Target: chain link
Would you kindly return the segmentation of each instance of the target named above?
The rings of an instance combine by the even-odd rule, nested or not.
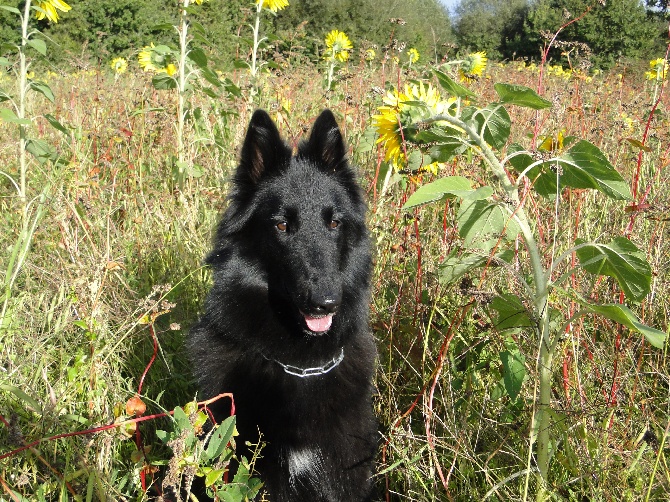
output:
[[[279,361],[275,360],[284,370],[287,373],[302,378],[321,375],[325,374],[329,372],[341,363],[344,358],[344,349],[341,347],[341,353],[330,361],[323,365],[318,367],[308,368],[302,368],[295,366],[282,363]]]

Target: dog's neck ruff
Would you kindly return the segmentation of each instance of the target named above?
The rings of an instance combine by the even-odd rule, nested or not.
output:
[[[342,346],[340,353],[331,360],[321,366],[308,368],[303,368],[283,363],[275,359],[271,359],[281,366],[287,374],[303,378],[314,376],[324,375],[332,370],[340,364],[344,358],[344,350]]]

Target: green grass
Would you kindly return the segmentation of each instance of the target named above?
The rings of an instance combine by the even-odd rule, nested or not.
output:
[[[522,500],[529,461],[529,431],[536,375],[537,341],[521,330],[515,336],[529,374],[516,403],[503,393],[500,355],[506,339],[492,327],[488,305],[492,295],[520,288],[498,268],[451,286],[440,285],[438,264],[458,243],[454,207],[446,203],[407,213],[399,209],[418,185],[434,179],[432,174],[402,174],[383,195],[378,170],[383,154],[369,145],[371,118],[382,99],[377,89],[421,76],[422,68],[413,68],[410,76],[392,69],[353,67],[340,76],[334,91],[323,92],[316,67],[303,66],[261,79],[256,101],[191,99],[202,119],[187,129],[187,160],[202,167],[203,176],[179,184],[174,172],[176,96],[171,92],[154,90],[145,74],[127,74],[115,79],[104,70],[49,77],[57,100],[53,106],[35,94],[28,106],[35,114],[52,113],[71,131],[67,139],[39,117],[29,132],[56,145],[63,162],[29,165],[29,200],[44,192],[47,199],[28,254],[11,292],[0,331],[0,413],[8,424],[0,424],[0,456],[38,439],[112,423],[127,400],[133,396],[154,349],[148,327],[139,321],[148,313],[164,312],[155,322],[159,353],[143,384],[142,397],[154,414],[191,401],[197,393],[182,342],[199,312],[210,278],[201,261],[207,252],[247,122],[255,106],[270,110],[289,141],[296,144],[320,110],[329,105],[338,115],[368,195],[376,253],[371,323],[380,351],[376,404],[385,446],[379,458],[380,481],[392,500]],[[549,485],[553,500],[662,500],[670,490],[667,437],[670,421],[667,347],[658,351],[612,322],[586,317],[574,323],[561,342],[553,386],[555,450]],[[650,297],[634,309],[645,323],[667,331],[670,281],[667,229],[670,126],[667,93],[653,120],[639,174],[639,189],[648,193],[644,206],[631,211],[593,192],[573,191],[562,195],[558,213],[552,201],[533,199],[527,209],[540,240],[549,250],[552,239],[569,246],[577,237],[605,241],[624,233],[632,216],[636,216],[628,236],[646,253],[655,275]],[[138,464],[131,457],[136,444],[117,430],[52,440],[0,460],[0,500],[11,500],[8,489],[32,500],[142,500]],[[540,133],[554,136],[561,130],[596,143],[631,184],[636,176],[638,149],[627,138],[641,141],[653,92],[635,67],[595,77],[591,80],[547,76],[545,97],[556,105],[540,119]],[[5,270],[20,231],[21,206],[5,176],[0,177],[0,270]],[[494,99],[493,82],[502,81],[536,87],[537,74],[515,63],[489,69],[489,77],[471,86],[485,101]],[[619,301],[617,284],[578,273],[571,283],[581,294],[603,303]],[[15,176],[18,132],[12,124],[0,123],[0,171]],[[464,175],[476,185],[488,183],[477,157],[461,157],[441,167],[440,175]],[[514,109],[512,140],[528,146],[535,119],[534,112]],[[168,425],[164,420],[140,425],[144,442],[154,447],[149,458],[169,458],[152,431]],[[247,90],[246,73],[229,76]],[[553,306],[565,313],[576,306],[557,302]],[[13,84],[4,76],[3,88]]]

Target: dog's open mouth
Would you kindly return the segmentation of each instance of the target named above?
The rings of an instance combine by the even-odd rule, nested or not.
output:
[[[319,335],[324,333],[328,331],[331,327],[334,314],[329,314],[321,316],[312,316],[301,312],[304,318],[307,328],[311,333]]]

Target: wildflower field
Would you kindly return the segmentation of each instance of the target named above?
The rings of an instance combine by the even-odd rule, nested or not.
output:
[[[190,325],[197,319],[211,278],[202,261],[209,248],[248,120],[256,108],[267,109],[290,144],[298,144],[321,109],[331,108],[340,122],[367,197],[375,254],[370,324],[379,346],[375,404],[380,423],[379,499],[405,501],[466,500],[666,500],[670,491],[670,365],[667,336],[670,311],[669,175],[670,157],[670,105],[667,54],[650,61],[620,63],[607,72],[580,70],[544,60],[493,62],[481,51],[456,52],[440,59],[397,44],[374,48],[336,29],[325,34],[319,59],[274,57],[259,19],[288,7],[287,0],[255,1],[246,62],[233,70],[219,70],[198,43],[205,35],[187,17],[202,1],[182,2],[178,46],[156,44],[73,71],[31,64],[51,48],[29,28],[35,18],[68,16],[69,6],[60,0],[48,0],[15,12],[25,40],[12,56],[0,56],[0,340],[0,500],[166,500],[200,476],[219,501],[251,500],[261,487],[248,458],[233,480],[225,472],[234,448],[233,419],[210,430],[207,443],[198,434],[207,420],[183,346]]]

